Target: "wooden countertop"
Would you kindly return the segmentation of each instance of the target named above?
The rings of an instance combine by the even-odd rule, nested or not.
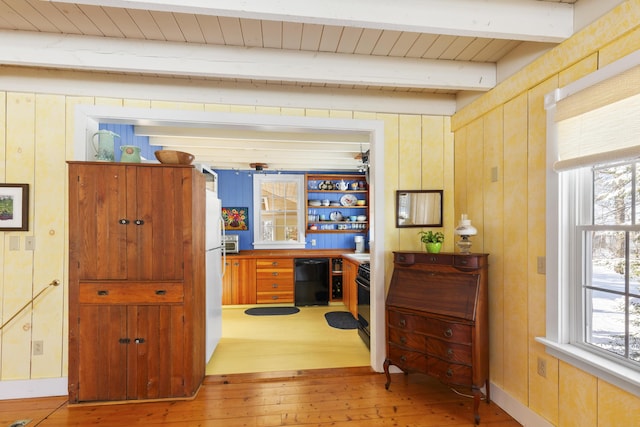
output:
[[[336,249],[289,249],[275,250],[264,249],[262,250],[243,250],[236,254],[227,254],[227,258],[263,258],[267,257],[272,258],[303,258],[340,257],[346,254],[354,254],[354,250]]]

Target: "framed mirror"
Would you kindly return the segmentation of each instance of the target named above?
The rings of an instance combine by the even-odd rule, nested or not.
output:
[[[442,227],[443,207],[443,190],[396,190],[396,227],[400,228],[405,227]]]

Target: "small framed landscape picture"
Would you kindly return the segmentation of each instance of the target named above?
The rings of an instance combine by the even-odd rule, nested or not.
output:
[[[29,184],[0,184],[0,231],[28,231],[29,193]]]

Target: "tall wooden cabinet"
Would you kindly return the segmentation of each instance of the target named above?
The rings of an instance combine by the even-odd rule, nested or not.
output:
[[[185,397],[193,395],[201,384],[205,370],[205,241],[205,186],[204,177],[191,166],[176,166],[96,162],[69,162],[69,402],[74,403],[92,401],[150,399]]]
[[[389,365],[395,365],[406,372],[421,372],[437,378],[446,384],[471,388],[474,396],[474,413],[476,425],[480,420],[478,411],[483,385],[487,404],[490,400],[489,377],[488,283],[487,278],[488,254],[461,254],[447,253],[433,254],[422,252],[394,252],[394,269],[386,302],[387,358],[383,364],[387,378],[386,389],[390,386]]]

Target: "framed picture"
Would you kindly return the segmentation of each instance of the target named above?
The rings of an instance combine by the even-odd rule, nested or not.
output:
[[[0,184],[0,231],[28,231],[29,193],[29,188],[28,184]]]
[[[222,207],[222,216],[225,226],[225,230],[237,230],[244,231],[248,230],[248,207]]]

